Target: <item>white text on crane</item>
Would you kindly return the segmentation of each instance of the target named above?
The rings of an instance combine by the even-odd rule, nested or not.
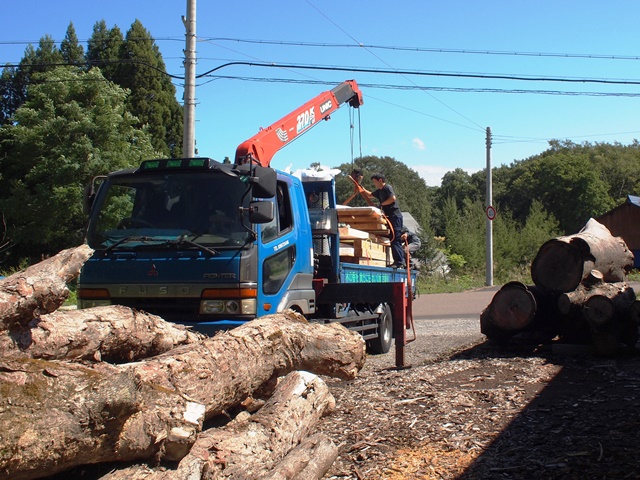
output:
[[[297,116],[297,127],[296,132],[297,134],[311,126],[315,121],[315,107],[311,107],[311,108],[302,113]]]

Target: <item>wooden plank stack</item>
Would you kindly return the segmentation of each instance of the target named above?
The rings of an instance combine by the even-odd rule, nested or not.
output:
[[[339,223],[349,225],[351,228],[364,231],[376,235],[387,236],[390,232],[388,225],[379,208],[371,206],[369,207],[346,207],[337,209]]]
[[[380,209],[373,207],[344,207],[338,209],[338,214],[340,241],[340,258],[342,262],[354,263],[362,265],[385,266],[390,262],[389,241],[388,237],[389,229]]]

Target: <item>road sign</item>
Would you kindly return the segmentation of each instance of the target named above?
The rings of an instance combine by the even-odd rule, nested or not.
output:
[[[488,219],[492,221],[495,219],[496,215],[496,211],[494,207],[492,206],[488,206],[486,209],[486,214]]]

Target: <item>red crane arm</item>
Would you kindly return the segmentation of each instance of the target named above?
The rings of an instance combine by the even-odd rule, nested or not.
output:
[[[321,120],[328,120],[330,115],[340,107],[343,103],[347,103],[356,108],[363,104],[362,94],[355,80],[347,80],[331,90],[322,93],[268,127],[262,129],[255,135],[239,145],[236,151],[235,164],[242,164],[252,161],[268,168],[275,153],[300,135],[316,125]]]

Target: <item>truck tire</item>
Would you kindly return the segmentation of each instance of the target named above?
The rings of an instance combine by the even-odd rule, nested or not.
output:
[[[384,354],[389,352],[393,341],[393,322],[391,310],[388,304],[384,304],[384,311],[378,316],[378,337],[370,340],[367,343],[369,353],[374,354]]]

